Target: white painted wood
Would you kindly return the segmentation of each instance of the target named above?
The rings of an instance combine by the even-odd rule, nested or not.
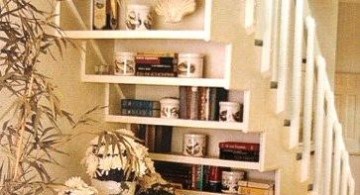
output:
[[[82,81],[85,78],[86,74],[86,54],[87,50],[88,50],[86,41],[82,41],[80,45],[80,77]]]
[[[289,148],[293,148],[297,146],[299,142],[300,117],[301,113],[301,109],[302,99],[301,101],[302,93],[302,63],[303,41],[304,23],[303,19],[304,15],[304,1],[296,1],[295,12],[295,18],[294,41],[293,65],[292,70],[293,70],[292,77],[292,95],[291,114],[290,121],[291,119],[290,134],[290,139]]]
[[[202,30],[162,30],[140,31],[116,30],[89,31],[89,30],[75,30],[73,31],[64,31],[64,36],[68,38],[75,39],[177,39],[182,40],[180,39],[191,40],[202,40],[209,41],[208,35],[209,36],[207,32]]]
[[[317,72],[317,81],[316,92],[317,90],[316,99],[316,108],[314,138],[315,136],[315,170],[314,187],[314,191],[319,194],[322,194],[322,185],[323,159],[323,140],[324,118],[324,104],[325,94],[324,90],[326,69],[325,66],[325,61],[322,56],[317,56],[316,60]]]
[[[256,18],[255,20],[256,14],[255,15],[256,5],[256,0],[245,0],[245,9],[244,26],[247,31],[249,34],[254,32],[255,28],[255,24]]]
[[[55,9],[54,11],[56,15],[55,14],[55,18],[54,21],[55,25],[60,26],[60,22],[61,20],[60,16],[61,10],[61,6],[60,1],[56,1],[55,5]]]
[[[348,165],[349,161],[348,159],[349,159],[348,153],[345,150],[342,155],[342,162],[343,164],[341,172],[342,172],[341,177],[341,183],[340,194],[343,195],[348,195],[348,184],[349,176],[347,172],[347,171],[349,167]]]
[[[260,69],[262,73],[265,73],[271,70],[271,55],[272,39],[273,25],[274,1],[265,0],[264,3],[264,7],[265,12],[264,17],[264,22],[263,43],[261,61],[261,69]]]
[[[143,117],[129,116],[111,115],[107,115],[105,119],[108,122],[130,123],[139,124],[160,125],[169,126],[179,127],[202,128],[211,129],[232,130],[236,131],[249,132],[248,128],[243,124],[245,123],[235,122],[230,122],[208,121],[195,120],[179,119],[167,119],[163,118]]]
[[[208,41],[210,41],[211,37],[211,31],[212,25],[211,27],[212,21],[212,16],[213,0],[205,0],[205,4],[204,21],[204,32],[199,32],[199,34],[202,34],[203,38],[203,40]],[[202,35],[198,35],[199,37]]]
[[[332,185],[332,189],[331,193],[334,194],[339,194],[340,190],[340,182],[341,160],[341,153],[342,153],[344,149],[341,144],[342,138],[342,127],[340,123],[336,123],[335,126],[334,148],[333,161],[333,170]]]
[[[174,154],[169,154],[151,153],[150,156],[153,160],[181,163],[188,164],[206,165],[210,166],[229,167],[251,170],[260,170],[260,163],[252,162],[248,162],[229,160],[224,160],[216,158],[196,157],[186,156],[179,154],[178,155]]]
[[[280,21],[280,1],[282,0],[275,0],[274,3],[274,12],[272,18],[273,16],[273,26],[272,39],[273,43],[271,49],[271,74],[271,81],[273,82],[277,82],[278,80],[278,69],[279,49],[279,41]]]
[[[333,110],[330,108],[334,106],[334,99],[332,91],[328,90],[325,92],[326,110],[327,110],[326,117],[326,128],[325,126],[323,149],[324,147],[323,166],[323,193],[326,194],[330,194],[331,190],[331,184],[332,162],[333,146],[334,126],[335,118],[331,110]]]
[[[315,70],[314,68],[315,56],[314,52],[315,40],[315,23],[313,18],[307,16],[306,20],[307,34],[307,44],[306,55],[307,61],[306,65],[304,99],[303,111],[304,115],[303,122],[303,144],[302,163],[301,180],[302,182],[306,181],[309,177],[310,165],[311,139],[312,123],[313,115],[312,117],[313,105],[313,94],[314,86],[313,88],[314,78],[314,74]]]
[[[280,38],[279,61],[279,68],[278,83],[276,109],[276,113],[280,113],[284,111],[285,111],[286,100],[287,92],[288,80],[288,75],[289,47],[289,30],[290,8],[290,0],[282,0],[281,7],[281,15],[280,34]]]
[[[232,63],[232,58],[233,48],[231,44],[229,44],[225,46],[225,60],[224,65],[225,63],[224,70],[224,79],[226,83],[225,85],[228,86],[230,86],[231,80],[231,74],[232,76],[231,68],[233,61]]]
[[[227,81],[223,79],[193,78],[188,78],[166,77],[153,77],[133,76],[129,76],[107,75],[85,75],[82,81],[84,82],[105,83],[113,83],[132,84],[153,85],[157,85],[180,86],[195,86],[202,87],[200,86],[207,87],[219,87],[228,88]]]

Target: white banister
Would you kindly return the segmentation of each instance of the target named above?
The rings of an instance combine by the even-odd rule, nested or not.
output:
[[[330,194],[331,184],[332,161],[333,145],[333,137],[334,123],[335,119],[333,113],[332,111],[331,113],[331,108],[334,104],[334,97],[332,91],[328,90],[325,91],[326,113],[326,127],[323,129],[325,130],[324,135],[324,141],[323,145],[324,151],[323,150],[324,155],[323,160],[323,194],[327,194],[326,195]]]
[[[303,149],[302,156],[303,156],[301,164],[302,168],[301,175],[301,180],[302,182],[306,181],[309,177],[310,163],[311,141],[312,122],[313,116],[312,117],[313,106],[314,74],[315,69],[314,68],[315,56],[314,52],[315,40],[315,20],[311,17],[306,18],[307,39],[306,58],[307,58],[305,80],[304,101],[303,114],[304,112],[303,125]],[[297,132],[291,132],[299,134],[298,130]]]
[[[256,0],[245,0],[245,9],[244,26],[247,31],[248,34],[253,33],[255,29],[255,16],[256,4]]]
[[[340,194],[343,195],[347,195],[348,193],[348,183],[349,179],[348,170],[349,157],[347,152],[345,150],[342,155],[342,168],[341,173],[342,171],[341,178],[341,189]]]
[[[344,149],[342,143],[342,127],[340,123],[336,123],[335,126],[335,133],[334,148],[333,163],[334,161],[333,167],[332,192],[332,194],[339,194],[340,189],[340,185],[341,161],[341,153],[342,153]]]
[[[272,42],[271,53],[271,60],[270,64],[271,68],[271,81],[273,82],[277,82],[278,80],[278,67],[279,47],[279,33],[280,13],[280,1],[282,0],[274,0],[274,5],[273,19],[272,36],[273,44]]]
[[[300,117],[301,113],[301,109],[302,85],[301,86],[302,78],[302,61],[303,43],[303,39],[304,23],[303,19],[304,11],[304,1],[296,1],[295,12],[295,19],[294,42],[294,46],[292,74],[292,93],[291,116],[290,121],[291,119],[290,134],[290,142],[289,147],[292,148],[298,146],[299,142]]]
[[[277,98],[276,113],[279,113],[285,111],[287,92],[288,67],[289,57],[289,29],[290,21],[289,23],[290,15],[290,0],[282,0],[281,3],[281,16],[280,33],[279,56],[279,68],[278,83]]]
[[[274,7],[274,1],[264,0],[265,11],[264,18],[265,23],[264,24],[263,44],[262,54],[261,61],[261,72],[264,73],[270,71],[271,56],[272,38],[273,19]]]
[[[323,157],[322,158],[323,151],[322,153],[323,147],[323,138],[324,116],[324,101],[325,97],[324,86],[324,81],[326,72],[325,61],[323,57],[319,55],[316,59],[317,71],[317,83],[316,92],[317,90],[316,99],[316,104],[315,127],[314,134],[315,140],[315,170],[314,187],[314,191],[318,193],[318,194],[322,194],[322,187],[321,183],[322,179],[322,169],[323,169],[322,165]]]

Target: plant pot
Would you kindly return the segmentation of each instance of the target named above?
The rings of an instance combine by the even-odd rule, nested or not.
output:
[[[125,182],[106,181],[102,181],[95,179],[91,179],[92,186],[93,186],[98,190],[99,194],[100,195],[134,195],[135,193],[136,186],[136,182],[124,181]]]

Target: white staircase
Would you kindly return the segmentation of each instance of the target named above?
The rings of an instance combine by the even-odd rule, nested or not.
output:
[[[261,0],[263,14],[262,37],[261,72],[270,78],[271,86],[276,89],[276,106],[274,111],[281,119],[289,122],[289,150],[296,148],[301,148],[300,162],[301,160],[299,182],[306,182],[311,183],[309,191],[313,194],[322,195],[353,195],[355,186],[349,163],[349,155],[345,147],[342,128],[335,109],[334,96],[326,70],[326,61],[321,53],[316,32],[316,22],[313,17],[307,0],[298,0],[294,3],[288,0]],[[255,6],[248,6],[248,13],[252,13]],[[310,156],[314,151],[314,159]]]

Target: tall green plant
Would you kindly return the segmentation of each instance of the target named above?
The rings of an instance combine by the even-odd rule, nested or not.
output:
[[[65,118],[71,125],[76,126],[71,114],[61,109],[59,100],[55,93],[55,88],[47,76],[40,73],[37,68],[40,63],[40,56],[45,55],[53,55],[51,49],[54,45],[61,53],[67,42],[60,37],[47,33],[51,30],[61,34],[59,27],[53,23],[54,15],[39,10],[28,0],[0,0],[0,44],[1,48],[0,55],[0,97],[3,101],[7,97],[8,106],[4,106],[4,101],[0,105],[0,139],[0,194],[37,194],[43,191],[48,183],[53,181],[46,167],[47,164],[59,164],[54,158],[55,154],[64,153],[56,147],[64,140],[64,136],[59,127],[59,119]],[[82,118],[79,123],[86,123],[88,118]]]

